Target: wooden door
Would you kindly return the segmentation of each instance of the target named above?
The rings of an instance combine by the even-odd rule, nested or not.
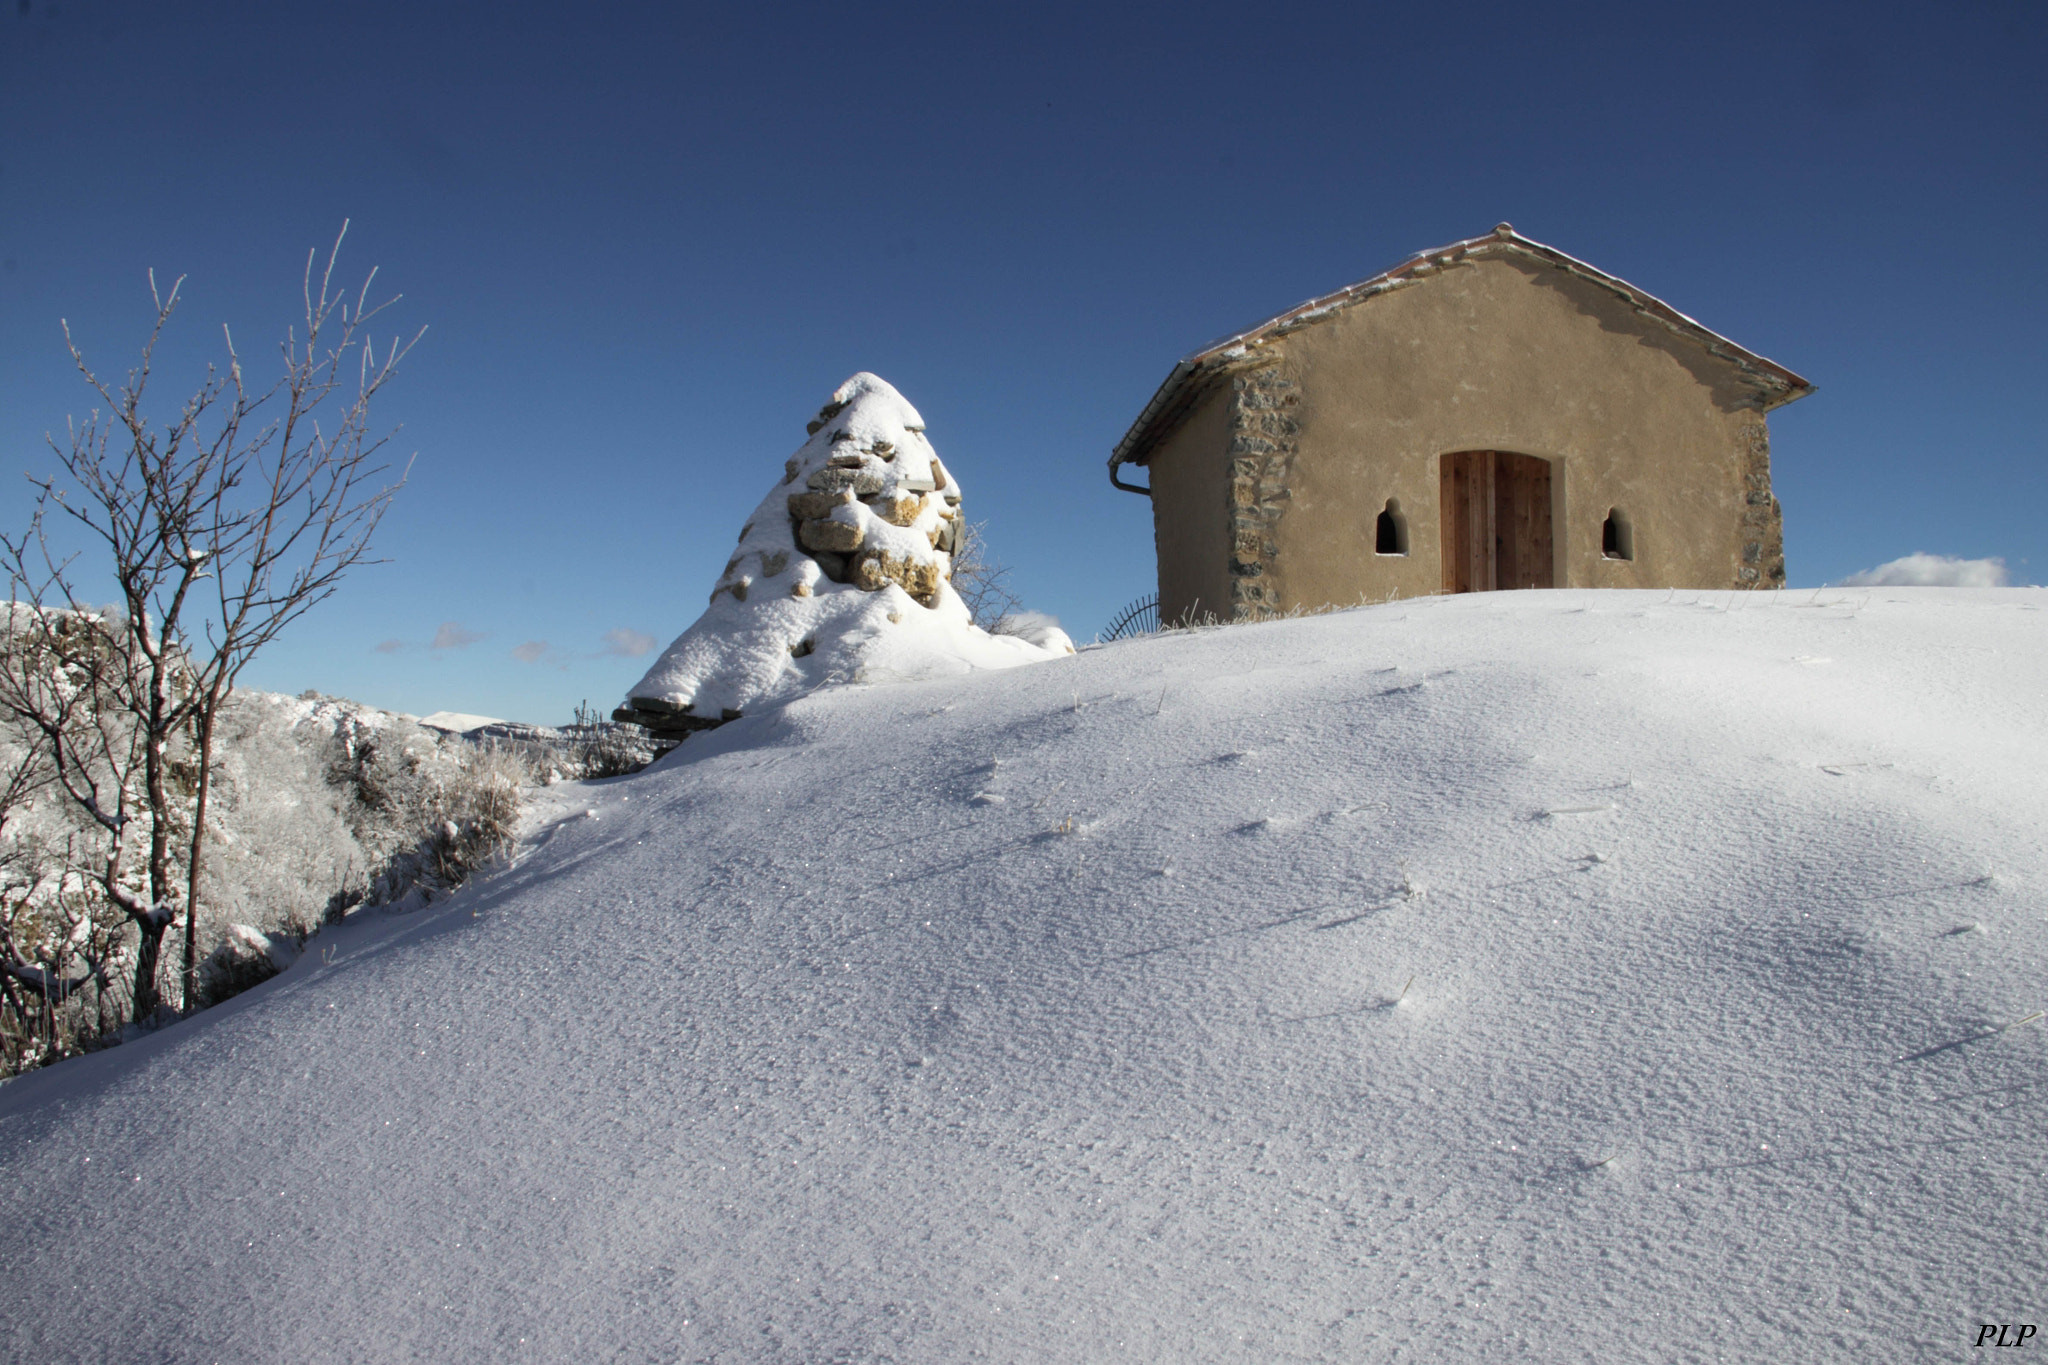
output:
[[[1554,585],[1550,463],[1542,459],[1509,452],[1469,451],[1445,454],[1440,463],[1443,590],[1450,593],[1515,588],[1548,588]]]
[[[1495,584],[1495,498],[1493,453],[1487,450],[1449,453],[1441,457],[1442,582],[1444,591],[1454,593],[1491,590]]]
[[[1494,455],[1495,469],[1496,587],[1502,589],[1552,588],[1554,565],[1552,549],[1551,466],[1545,459],[1498,451]]]

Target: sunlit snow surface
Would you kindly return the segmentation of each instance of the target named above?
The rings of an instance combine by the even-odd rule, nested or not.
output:
[[[1,1089],[0,1355],[23,1360],[1316,1360],[1769,1361],[1957,1359],[1982,1322],[2040,1321],[2048,1255],[2040,1197],[2048,1071],[2048,949],[2048,620],[2041,591],[1881,590],[1761,595],[1530,591],[1405,602],[1318,618],[1142,639],[1003,674],[819,693],[696,739],[644,775],[554,793],[518,866],[438,907],[330,933],[269,986],[147,1041],[27,1077]]]

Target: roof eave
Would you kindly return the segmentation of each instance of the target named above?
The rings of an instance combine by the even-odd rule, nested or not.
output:
[[[1111,476],[1114,482],[1118,466],[1125,463],[1143,464],[1146,460],[1132,456],[1133,448],[1179,392],[1193,368],[1191,358],[1183,358],[1161,384],[1113,451],[1109,460]]]

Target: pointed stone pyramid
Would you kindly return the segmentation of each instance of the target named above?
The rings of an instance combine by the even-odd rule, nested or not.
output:
[[[709,728],[830,683],[907,680],[1056,659],[1073,653],[1071,642],[1055,628],[1028,640],[979,630],[951,584],[952,556],[964,536],[961,489],[926,437],[924,419],[888,382],[863,371],[842,384],[808,427],[809,440],[784,464],[783,477],[750,517],[701,617],[672,644],[613,714],[672,738]]]

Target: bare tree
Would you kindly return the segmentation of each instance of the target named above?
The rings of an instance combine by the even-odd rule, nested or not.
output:
[[[1022,601],[1007,587],[1011,568],[992,559],[988,553],[985,521],[962,525],[958,546],[953,553],[951,576],[952,585],[970,611],[973,624],[991,632],[1022,609]]]
[[[51,445],[64,477],[37,480],[37,510],[24,534],[0,537],[0,565],[11,579],[14,635],[0,678],[0,704],[39,742],[54,784],[101,835],[92,880],[140,934],[133,974],[133,1015],[146,1019],[158,1012],[161,937],[183,912],[182,1003],[197,1000],[196,937],[216,720],[243,667],[285,628],[333,593],[347,571],[369,560],[372,536],[404,477],[389,483],[379,453],[390,438],[369,432],[370,404],[418,340],[394,337],[379,356],[366,325],[397,299],[369,303],[374,269],[353,296],[333,287],[340,235],[324,260],[309,252],[303,285],[304,323],[281,342],[282,374],[267,386],[252,385],[227,331],[225,366],[213,366],[173,419],[158,426],[143,410],[152,357],[176,309],[182,276],[165,296],[149,276],[156,320],[137,366],[117,388],[95,373],[64,326],[72,361],[103,404]],[[117,606],[101,614],[78,608],[102,570],[113,580]],[[130,825],[139,819],[148,845],[142,867],[129,866]],[[72,539],[83,539],[91,553],[64,554]]]

